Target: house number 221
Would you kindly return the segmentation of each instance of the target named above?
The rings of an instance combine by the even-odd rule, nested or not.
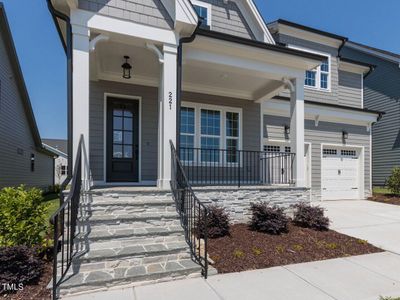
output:
[[[172,92],[169,92],[168,95],[168,101],[170,110],[172,110],[173,99],[172,94],[173,96]]]

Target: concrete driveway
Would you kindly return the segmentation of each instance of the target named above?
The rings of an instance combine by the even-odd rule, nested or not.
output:
[[[327,215],[332,220],[331,228],[334,230],[344,234],[365,240],[374,245],[388,251],[395,253],[400,254],[400,206],[380,203],[363,200],[361,201],[328,201],[319,203],[319,205],[325,208]]]

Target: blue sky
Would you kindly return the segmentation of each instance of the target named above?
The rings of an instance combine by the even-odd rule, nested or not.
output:
[[[35,115],[42,138],[66,138],[66,62],[64,53],[56,31],[44,0],[0,0],[4,2],[14,39]],[[400,40],[399,36],[400,20],[400,0],[330,0],[256,0],[264,18],[268,22],[281,18],[348,37],[352,40],[394,52],[400,53]]]

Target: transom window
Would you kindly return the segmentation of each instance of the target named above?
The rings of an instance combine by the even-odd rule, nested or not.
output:
[[[208,162],[217,163],[224,161],[230,163],[237,163],[239,160],[239,155],[237,151],[240,149],[241,141],[240,109],[225,107],[219,107],[211,105],[191,104],[191,103],[186,106],[181,107],[181,130],[180,134],[181,148],[181,157],[182,161],[190,162],[195,160],[195,155],[200,155],[197,159],[201,162],[208,163]],[[189,148],[201,148],[199,152],[194,152]],[[227,150],[221,152],[220,149]]]

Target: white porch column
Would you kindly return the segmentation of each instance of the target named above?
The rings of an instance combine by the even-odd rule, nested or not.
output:
[[[171,154],[169,141],[172,140],[176,147],[176,123],[177,77],[177,45],[168,45],[164,44],[163,49],[164,61],[162,67],[159,92],[159,145],[158,176],[157,187],[164,189],[170,189],[171,169]]]
[[[89,178],[90,174],[89,159],[89,42],[90,32],[88,28],[78,25],[72,25],[73,41],[73,121],[73,162],[75,162],[80,136],[84,136],[84,154],[82,158],[83,168],[83,174],[84,178]]]
[[[294,179],[297,187],[305,187],[305,174],[304,170],[305,166],[304,159],[304,77],[299,77],[291,81],[292,84],[290,90],[291,90],[290,99],[290,140],[292,152],[296,153],[294,162],[293,171]]]

